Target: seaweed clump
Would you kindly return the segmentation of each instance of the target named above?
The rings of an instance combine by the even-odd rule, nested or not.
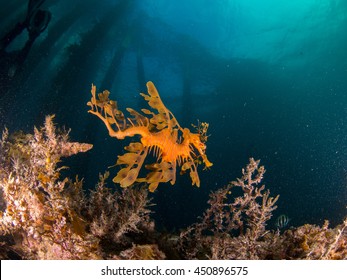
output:
[[[242,177],[222,188],[210,194],[209,207],[198,222],[181,232],[178,243],[179,252],[185,259],[249,259],[253,260],[258,259],[347,259],[347,217],[341,225],[334,228],[329,228],[328,220],[321,226],[307,224],[296,228],[290,228],[282,233],[278,230],[267,230],[266,225],[272,216],[272,212],[277,208],[276,203],[279,197],[271,197],[269,190],[265,190],[265,185],[260,185],[265,171],[264,166],[259,166],[260,160],[256,161],[251,157],[249,164],[242,171]],[[241,195],[231,196],[236,187],[241,189]]]
[[[146,190],[116,192],[108,189],[105,182],[107,175],[102,175],[95,191],[88,197],[83,191],[83,180],[63,178],[60,171],[68,167],[60,166],[61,158],[90,150],[93,145],[69,141],[68,131],[57,129],[53,122],[53,116],[47,116],[43,127],[34,129],[34,134],[15,133],[11,136],[6,128],[0,141],[0,236],[0,254],[2,258],[45,259],[91,259],[114,258],[124,250],[131,248],[132,244],[125,236],[131,234],[142,233],[153,226],[149,220],[150,205]],[[111,255],[106,249],[110,243],[115,249]]]
[[[200,221],[194,224],[185,231],[181,233],[181,242],[183,249],[188,244],[188,248],[184,249],[186,256],[190,258],[229,259],[257,259],[264,253],[260,252],[267,247],[262,238],[268,233],[265,228],[267,221],[272,217],[272,211],[278,207],[275,204],[280,196],[271,197],[269,190],[265,190],[265,185],[260,185],[262,179],[265,172],[264,166],[259,166],[259,162],[251,158],[249,163],[246,168],[242,170],[242,177],[230,183],[226,186],[210,194],[210,198],[208,202],[210,206],[205,212]],[[242,195],[235,198],[232,195],[235,187],[241,188]]]

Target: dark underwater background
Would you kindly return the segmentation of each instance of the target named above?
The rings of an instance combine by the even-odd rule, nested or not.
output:
[[[148,106],[138,92],[144,92],[146,81],[154,82],[166,107],[170,109],[182,127],[190,127],[199,120],[210,124],[206,154],[214,164],[210,170],[204,171],[200,167],[201,188],[192,187],[189,175],[178,176],[175,186],[161,184],[153,195],[154,217],[159,228],[172,231],[185,227],[194,222],[207,206],[208,194],[241,176],[241,168],[247,164],[250,157],[260,160],[267,170],[264,181],[273,196],[279,194],[278,208],[268,226],[273,229],[276,217],[285,214],[290,218],[290,227],[309,223],[321,224],[328,218],[334,226],[346,216],[347,180],[347,32],[347,2],[342,0],[297,0],[287,1],[265,0],[117,0],[46,0],[39,9],[50,11],[52,17],[47,28],[35,41],[23,65],[14,70],[11,60],[2,60],[0,86],[0,124],[2,129],[6,126],[11,131],[22,130],[31,134],[34,126],[42,126],[45,115],[54,114],[57,125],[71,128],[71,140],[92,143],[95,147],[86,154],[80,154],[63,162],[71,168],[65,174],[73,177],[77,174],[85,179],[85,189],[93,189],[100,173],[109,170],[113,178],[119,169],[107,167],[115,164],[117,156],[124,152],[123,148],[131,139],[122,141],[110,138],[104,125],[98,118],[87,113],[91,84],[95,84],[100,91],[106,89],[111,90],[111,98],[117,100],[121,110],[129,107],[139,110]],[[4,35],[26,16],[28,2],[23,0],[0,1],[0,37]],[[22,49],[28,39],[27,31],[23,31],[0,55],[15,54]]]

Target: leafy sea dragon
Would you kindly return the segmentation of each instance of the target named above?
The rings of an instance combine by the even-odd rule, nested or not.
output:
[[[115,183],[119,183],[124,188],[131,186],[134,182],[147,182],[149,185],[149,191],[154,192],[160,182],[169,182],[173,185],[176,180],[176,166],[181,167],[181,175],[189,169],[192,185],[200,186],[200,181],[197,170],[197,165],[202,161],[205,165],[205,169],[212,166],[205,153],[206,147],[208,123],[200,123],[195,127],[198,133],[193,133],[187,128],[182,128],[177,121],[172,112],[165,107],[154,84],[150,80],[147,84],[148,94],[140,93],[148,103],[150,107],[157,111],[156,113],[148,109],[142,109],[144,115],[130,108],[125,109],[131,114],[132,118],[126,118],[123,113],[117,106],[117,102],[109,99],[110,92],[106,90],[96,95],[96,88],[93,84],[91,91],[92,96],[91,100],[87,103],[91,108],[88,112],[97,116],[103,121],[111,137],[122,139],[126,137],[140,136],[140,142],[133,142],[124,148],[128,152],[119,156],[116,165],[124,166],[113,180]],[[157,162],[145,165],[149,172],[145,178],[138,178],[140,170],[144,162],[146,157],[151,151],[157,160]]]

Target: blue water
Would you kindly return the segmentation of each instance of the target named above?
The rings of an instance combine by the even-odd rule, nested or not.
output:
[[[201,188],[192,187],[189,176],[179,176],[175,186],[161,184],[154,195],[154,216],[159,227],[170,230],[182,228],[192,223],[204,210],[210,192],[241,176],[241,168],[247,164],[249,156],[260,160],[267,170],[264,182],[273,195],[280,195],[272,226],[277,216],[284,214],[288,216],[293,227],[306,223],[321,224],[327,218],[334,224],[341,222],[346,213],[347,183],[347,127],[347,3],[342,0],[297,0],[287,1],[265,0],[184,0],[100,1],[94,0],[62,1],[46,0],[41,9],[50,10],[52,17],[47,28],[35,41],[23,66],[22,72],[11,84],[6,78],[1,80],[0,111],[0,127],[8,126],[11,131],[21,129],[30,133],[34,125],[40,126],[46,114],[56,114],[56,122],[72,129],[71,138],[76,141],[94,143],[94,149],[88,153],[68,159],[65,163],[71,166],[67,175],[78,174],[85,179],[85,189],[91,189],[96,184],[99,172],[103,172],[113,165],[126,143],[109,137],[101,121],[88,113],[86,103],[90,97],[90,87],[92,82],[102,89],[108,89],[121,108],[130,107],[136,109],[146,108],[146,104],[138,93],[145,90],[145,82],[150,80],[155,83],[164,102],[184,128],[198,120],[210,123],[207,155],[214,164],[208,172],[200,170]],[[25,17],[26,1],[2,1],[0,37]],[[24,32],[6,48],[6,54],[21,50],[29,36]],[[116,176],[117,168],[110,168],[111,175]]]

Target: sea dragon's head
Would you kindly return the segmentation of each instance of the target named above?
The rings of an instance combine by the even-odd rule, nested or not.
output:
[[[197,159],[200,157],[205,165],[205,168],[210,168],[213,164],[208,159],[205,153],[206,147],[205,143],[206,143],[208,137],[207,132],[208,127],[208,123],[202,122],[201,124],[199,121],[197,126],[192,126],[197,129],[197,133],[191,133],[189,129],[185,128],[183,134],[184,139],[189,141],[190,146],[191,146],[198,152]]]

